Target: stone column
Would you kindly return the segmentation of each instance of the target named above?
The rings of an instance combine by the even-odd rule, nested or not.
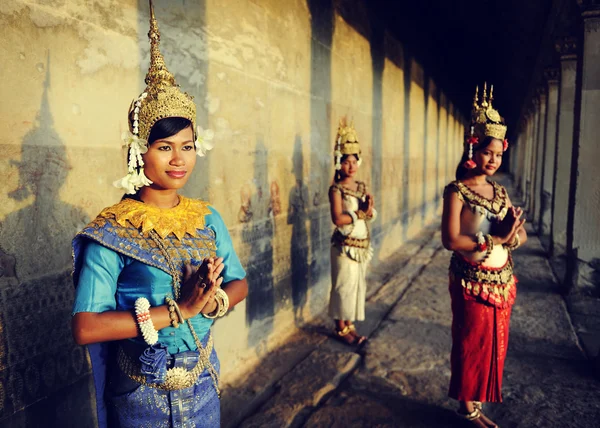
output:
[[[523,202],[525,197],[524,193],[525,171],[524,167],[525,163],[528,129],[528,123],[527,112],[521,120],[519,139],[517,151],[517,167],[516,172],[518,179],[517,186],[519,197]]]
[[[577,173],[573,179],[572,190],[575,195],[572,218],[573,236],[569,246],[569,260],[575,261],[571,275],[572,285],[579,291],[588,291],[595,295],[600,291],[600,147],[599,139],[600,97],[600,0],[592,1],[578,0],[582,8],[582,15],[584,23],[584,33],[581,84],[581,98],[578,146],[574,147],[573,158]]]
[[[523,167],[524,179],[524,183],[523,194],[525,203],[523,208],[527,211],[529,211],[531,202],[531,166],[532,162],[533,140],[535,117],[533,105],[530,108],[527,118],[527,130],[525,152],[525,159]]]
[[[540,102],[536,95],[533,100],[532,128],[530,152],[530,159],[528,165],[529,170],[528,171],[529,181],[528,190],[528,203],[527,208],[529,220],[533,223],[535,220],[535,209],[537,196],[535,190],[536,185],[535,183],[537,163],[537,157],[539,133]]]
[[[567,226],[569,199],[574,122],[575,93],[576,89],[576,70],[577,66],[576,43],[575,38],[567,37],[555,46],[560,54],[561,68],[561,74],[559,100],[557,149],[555,163],[555,173],[553,187],[551,251],[551,256],[560,256],[565,255],[567,242]]]
[[[519,164],[519,155],[522,144],[523,132],[523,128],[521,122],[519,122],[518,131],[514,140],[509,142],[510,170],[511,175],[512,173],[515,188],[518,188],[519,179],[520,175]]]
[[[534,206],[533,204],[534,213],[533,224],[538,233],[540,232],[541,219],[542,179],[544,165],[543,158],[544,158],[545,142],[547,95],[545,89],[541,88],[538,90],[539,104],[539,110],[537,125],[538,132],[537,135],[537,149],[535,155],[535,167],[534,172],[535,176],[534,183]]]
[[[547,85],[547,100],[545,128],[545,142],[541,202],[541,226],[539,231],[542,236],[548,236],[550,232],[552,214],[551,205],[553,189],[553,181],[555,169],[555,158],[557,134],[558,91],[559,75],[558,69],[554,68],[547,68],[545,74]]]

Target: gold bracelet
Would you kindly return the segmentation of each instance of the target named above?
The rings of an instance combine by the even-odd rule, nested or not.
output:
[[[222,303],[215,297],[215,301],[217,304],[217,308],[212,312],[208,314],[202,314],[205,318],[212,319],[214,319],[218,317],[222,307]]]
[[[520,239],[518,234],[516,234],[514,239],[513,240],[510,244],[504,244],[504,247],[511,251],[517,249],[520,245]]]
[[[224,316],[227,312],[229,308],[230,303],[229,302],[229,298],[227,294],[223,289],[219,288],[216,293],[215,298],[217,298],[221,300],[221,306],[219,312],[217,316],[220,317]]]
[[[171,324],[174,328],[178,328],[181,323],[182,325],[185,321],[179,308],[175,300],[169,297],[165,297],[165,301],[168,306],[169,313],[169,317],[171,322]]]
[[[184,318],[180,309],[177,302],[173,299],[169,297],[165,297],[165,302],[169,305],[169,309],[170,313],[174,312],[177,316],[177,321],[179,324],[183,324],[185,322],[185,318]]]

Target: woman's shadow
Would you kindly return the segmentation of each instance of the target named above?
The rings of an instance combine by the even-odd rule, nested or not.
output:
[[[304,323],[303,311],[307,301],[309,270],[309,256],[308,243],[309,239],[307,226],[309,202],[309,193],[308,188],[304,182],[304,162],[302,150],[302,142],[300,136],[296,136],[293,155],[293,173],[295,177],[295,185],[291,190],[289,196],[287,223],[292,226],[292,232],[290,248],[291,260],[291,273],[292,299],[294,311],[294,318],[297,326],[302,326]]]
[[[48,58],[40,107],[32,129],[23,137],[20,161],[10,160],[10,166],[18,168],[18,185],[5,196],[19,202],[31,201],[27,206],[10,214],[0,221],[0,311],[2,315],[0,365],[1,377],[7,380],[8,394],[1,417],[12,414],[16,410],[36,401],[45,396],[53,397],[56,390],[74,382],[87,372],[83,348],[76,346],[72,340],[69,325],[73,294],[73,288],[70,276],[71,264],[71,239],[87,223],[88,217],[82,209],[60,200],[60,191],[71,169],[65,145],[55,129],[48,98],[50,85],[50,62]],[[38,380],[22,388],[23,376]]]

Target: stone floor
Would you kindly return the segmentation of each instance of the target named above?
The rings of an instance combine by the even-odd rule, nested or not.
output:
[[[367,321],[358,327],[371,338],[361,350],[354,350],[327,336],[324,320],[306,328],[301,334],[325,339],[308,341],[312,350],[304,348],[306,357],[294,364],[280,379],[261,385],[257,379],[253,391],[259,401],[247,397],[252,413],[242,419],[224,421],[224,426],[265,427],[442,427],[465,426],[454,415],[456,403],[446,397],[449,377],[450,326],[451,322],[450,301],[447,289],[447,269],[450,253],[441,248],[439,233],[429,228],[393,263],[377,268],[380,282],[374,281],[367,303]],[[509,347],[504,376],[504,404],[486,405],[485,412],[502,427],[600,427],[600,382],[593,376],[591,366],[581,347],[540,242],[536,236],[530,236],[529,243],[515,253],[516,272],[519,279],[519,292],[512,316]],[[280,367],[282,359],[270,363]]]

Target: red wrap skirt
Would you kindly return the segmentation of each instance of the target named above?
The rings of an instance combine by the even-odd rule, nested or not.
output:
[[[504,308],[497,307],[476,297],[466,295],[460,278],[450,275],[450,283],[449,288],[452,301],[452,338],[451,363],[451,378],[449,390],[449,397],[462,401],[501,402],[502,398],[501,392],[503,369],[508,345],[511,305]]]

